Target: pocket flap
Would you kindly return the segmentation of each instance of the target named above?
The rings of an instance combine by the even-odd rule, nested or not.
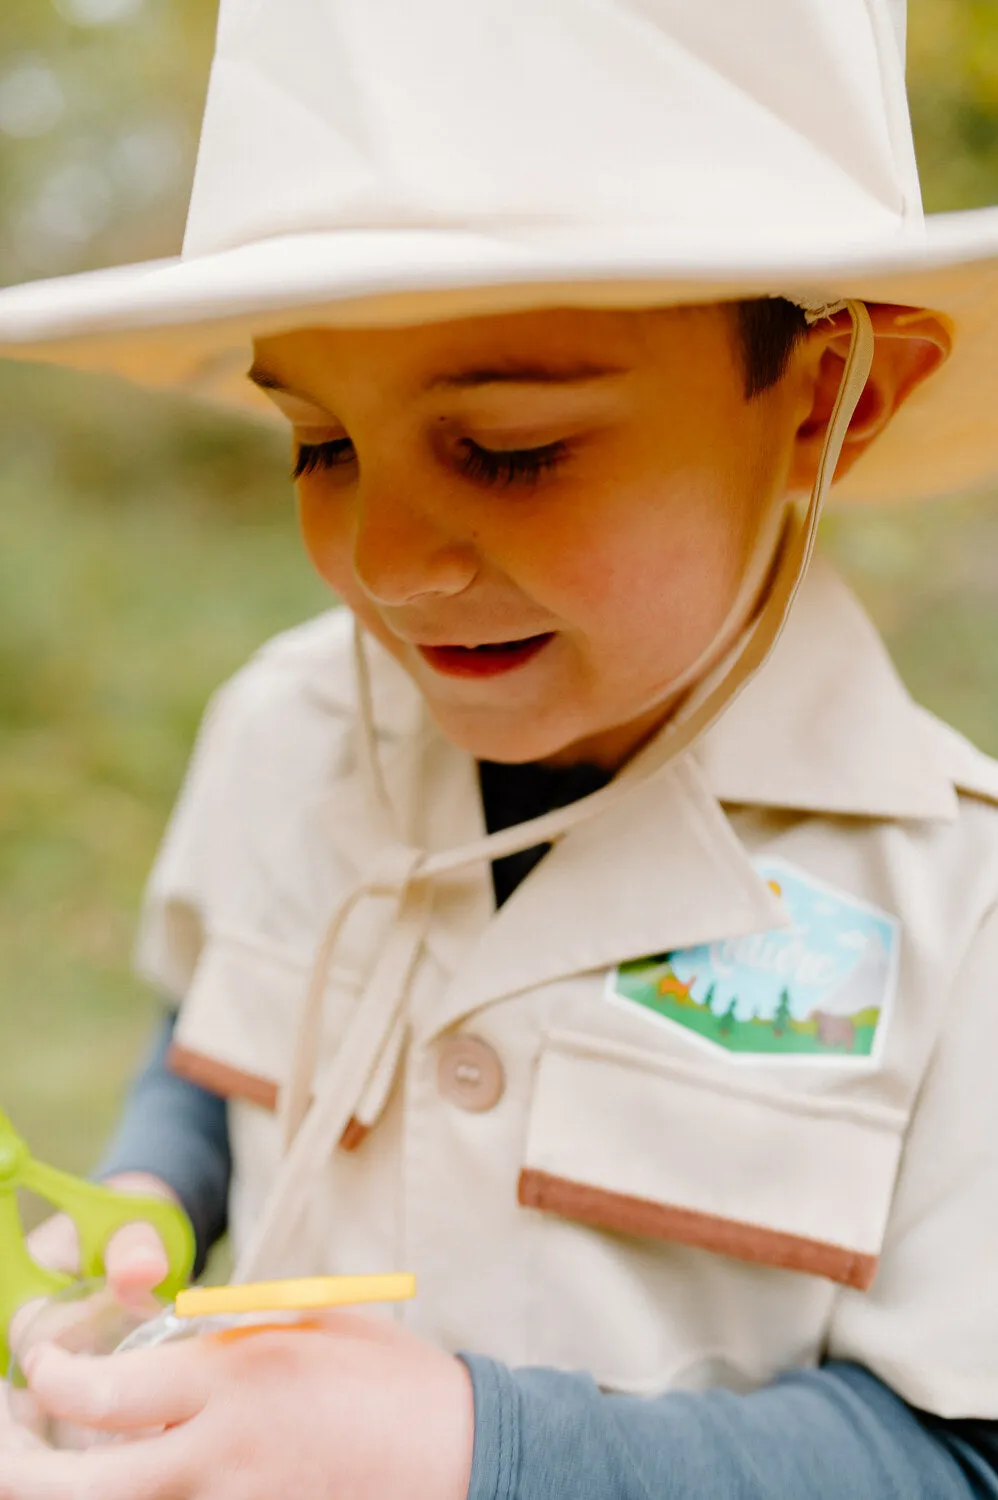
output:
[[[168,1063],[172,1071],[223,1097],[244,1099],[268,1110],[276,1109],[279,1086],[289,1071],[296,1025],[309,981],[311,963],[280,947],[242,934],[214,933],[205,944],[182,1008]],[[355,997],[360,983],[357,976],[332,970],[324,1012],[323,1037],[317,1067],[333,1048],[343,1021],[345,993]]]
[[[818,1275],[864,1290],[872,1283],[885,1229],[906,1121],[901,1111],[850,1099],[818,1097],[653,1056],[619,1044],[562,1034],[550,1038],[539,1063],[519,1195],[522,1204],[610,1231],[672,1241],[745,1260]]]

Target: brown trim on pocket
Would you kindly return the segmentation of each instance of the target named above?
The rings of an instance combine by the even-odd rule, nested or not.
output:
[[[622,1234],[666,1240],[747,1261],[820,1276],[865,1292],[871,1286],[877,1269],[877,1257],[832,1244],[666,1204],[612,1192],[531,1169],[522,1170],[517,1194],[521,1205]]]
[[[175,1043],[170,1046],[166,1064],[173,1073],[221,1097],[244,1099],[270,1111],[277,1110],[278,1088],[271,1080],[249,1073]]]

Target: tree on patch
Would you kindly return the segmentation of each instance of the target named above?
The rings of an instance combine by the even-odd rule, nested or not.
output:
[[[716,984],[712,982],[703,999],[702,1004],[708,1011],[712,1011],[714,997],[716,988]]]
[[[787,1029],[791,1018],[789,993],[787,988],[784,988],[781,993],[778,1006],[772,1021],[772,1028],[775,1035],[782,1036]]]
[[[729,1033],[732,1029],[736,1020],[736,1016],[737,996],[734,995],[727,1010],[721,1019],[720,1030],[723,1034]]]

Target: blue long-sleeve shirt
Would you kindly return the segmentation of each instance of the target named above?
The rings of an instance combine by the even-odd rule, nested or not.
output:
[[[998,1421],[949,1421],[915,1410],[865,1368],[831,1362],[818,1370],[791,1371],[772,1384],[750,1395],[674,1392],[650,1399],[602,1393],[588,1375],[547,1369],[514,1370],[470,1352],[462,1356],[472,1376],[475,1398],[475,1446],[469,1500],[851,1500],[998,1500]],[[231,1163],[225,1102],[169,1072],[165,1064],[176,1018],[167,1014],[145,1068],[138,1078],[100,1174],[137,1169],[156,1174],[176,1191],[194,1223],[201,1266],[210,1247],[224,1230]],[[481,780],[487,827],[505,827],[594,790],[607,777],[591,766],[554,774],[538,768],[481,767]],[[502,903],[545,853],[543,847],[495,862],[493,875],[497,904]]]
[[[232,1164],[225,1100],[172,1073],[166,1066],[177,1017],[167,1011],[146,1061],[136,1078],[114,1136],[94,1174],[102,1178],[129,1171],[151,1172],[176,1192],[191,1221],[197,1244],[194,1276],[202,1273],[209,1251],[226,1232],[228,1198]]]
[[[967,1500],[998,1496],[998,1423],[946,1422],[916,1413],[864,1368],[844,1363],[829,1364],[820,1370],[794,1371],[753,1394],[674,1392],[652,1399],[602,1394],[588,1376],[543,1369],[511,1371],[490,1360],[465,1355],[474,1383],[476,1412],[475,1454],[468,1500]]]

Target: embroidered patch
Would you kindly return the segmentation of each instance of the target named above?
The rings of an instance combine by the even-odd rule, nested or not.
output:
[[[884,1039],[895,992],[900,929],[895,918],[779,860],[756,860],[755,868],[781,898],[792,920],[788,927],[661,954],[623,964],[609,975],[607,994],[615,1003],[641,1006],[658,1021],[680,1027],[698,1044],[723,1049],[734,1058],[875,1062]]]

